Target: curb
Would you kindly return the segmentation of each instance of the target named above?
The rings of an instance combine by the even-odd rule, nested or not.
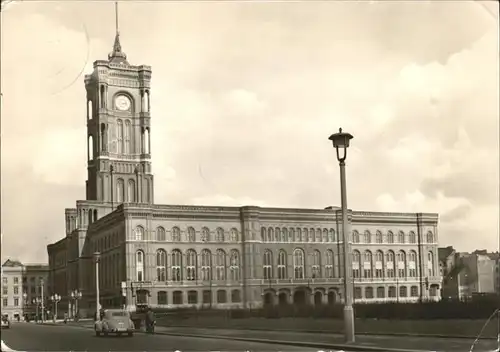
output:
[[[353,351],[387,352],[431,352],[433,351],[421,350],[402,349],[378,347],[350,344],[333,344],[309,342],[292,341],[268,339],[261,339],[226,336],[200,335],[190,334],[184,334],[164,332],[155,332],[155,334],[162,335],[177,336],[197,338],[228,340],[259,343],[274,344],[303,347],[309,347],[321,349],[329,349],[327,350],[337,349],[355,352]]]
[[[208,329],[246,330],[255,331],[264,331],[285,332],[300,333],[323,334],[344,334],[341,332],[337,332],[326,330],[311,330],[299,329],[295,330],[291,329],[270,329],[254,327],[227,327],[205,326],[200,327],[196,326],[182,325],[169,325],[165,327],[185,328]],[[468,339],[475,340],[478,336],[464,335],[454,335],[432,334],[401,333],[356,332],[356,335],[373,336],[384,336],[407,337],[437,338],[442,339]],[[488,336],[480,338],[482,340],[496,340],[497,337]]]
[[[3,340],[1,340],[1,351],[4,352],[19,352],[21,351],[17,351],[11,348],[5,344]]]

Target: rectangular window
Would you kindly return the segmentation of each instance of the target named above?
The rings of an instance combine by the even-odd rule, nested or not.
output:
[[[18,295],[19,293],[19,287],[17,286],[15,286],[13,290],[15,295]]]
[[[14,298],[14,306],[17,307],[19,306],[19,298]]]
[[[8,283],[8,278],[7,277],[3,277],[2,280],[3,285],[7,285]]]
[[[381,278],[383,277],[383,273],[382,269],[377,269],[376,268],[375,273],[376,278]]]
[[[8,293],[8,287],[3,287],[2,289],[2,293],[3,295],[7,295]]]
[[[15,285],[19,284],[19,278],[18,277],[14,277],[14,283]]]
[[[3,305],[4,307],[8,306],[8,300],[9,299],[5,298],[3,300]]]

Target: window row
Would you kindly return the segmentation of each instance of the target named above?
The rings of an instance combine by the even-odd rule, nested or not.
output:
[[[375,242],[373,242],[373,235],[368,231],[364,232],[363,236],[360,235],[358,231],[354,230],[352,232],[352,243],[369,243],[367,244],[375,243],[379,244],[386,243],[391,244],[396,243],[403,244],[407,243],[412,244],[417,244],[417,236],[414,231],[410,231],[407,235],[402,231],[398,232],[397,237],[392,231],[388,231],[385,235],[380,231],[375,232]],[[426,243],[431,244],[435,242],[434,234],[430,231],[426,235]]]
[[[365,251],[363,258],[363,264],[360,268],[360,251],[353,251],[353,274],[355,278],[360,278],[360,271],[363,270],[363,277],[368,278],[372,278],[395,277],[394,269],[398,269],[398,277],[417,277],[417,260],[416,262],[417,255],[415,251],[410,251],[408,257],[404,251],[397,252],[397,266],[394,265],[395,253],[392,251],[388,251],[384,259],[384,253],[378,250],[375,255],[375,262],[370,251]],[[323,261],[322,254],[319,250],[315,250],[310,253],[308,260],[307,267],[310,267],[310,278],[330,278],[339,277],[339,256],[331,250],[325,250],[325,260]],[[271,279],[275,277],[278,279],[286,279],[290,278],[288,253],[283,249],[279,250],[277,260],[275,260],[272,250],[266,249],[263,254],[262,262],[264,279]],[[306,256],[303,249],[298,248],[293,251],[292,259],[293,279],[304,279],[306,276]],[[428,275],[434,277],[434,265],[432,252],[428,252]]]
[[[240,242],[240,236],[239,231],[235,228],[230,229],[229,233],[226,233],[222,227],[218,227],[213,234],[208,227],[204,227],[198,232],[192,227],[187,227],[186,231],[181,231],[180,227],[174,226],[168,233],[168,239],[167,236],[167,232],[164,227],[156,227],[155,234],[155,240],[165,242],[163,241],[180,242],[186,241],[189,242],[199,242],[197,241],[206,242],[228,242],[226,241],[235,242]],[[145,240],[145,229],[141,226],[137,226],[134,233],[135,235],[135,240],[140,241]]]
[[[365,287],[363,296],[363,288],[359,287],[354,287],[354,299],[368,299],[391,298],[402,298],[413,297],[411,298],[419,297],[419,291],[418,286],[411,286],[408,293],[408,286],[389,286],[387,289],[387,296],[386,293],[386,287],[380,286],[376,288],[376,290],[372,287]],[[429,292],[430,296],[437,296],[438,294],[436,287],[431,287]]]
[[[299,228],[261,227],[261,238],[262,242],[278,242],[282,243],[291,242],[336,242],[336,234],[333,229],[327,230],[329,229]]]
[[[173,305],[192,304],[210,304],[215,303],[219,304],[232,303],[242,303],[241,290],[230,290],[230,297],[228,297],[228,292],[225,290],[203,290],[200,298],[199,296],[199,292],[194,290],[187,291],[186,298],[183,291],[176,291],[172,292],[171,302],[168,298],[168,292],[164,291],[159,291],[157,294],[157,304],[162,305],[175,304]],[[138,303],[146,303],[147,298],[138,293],[137,300],[138,298]],[[216,302],[213,302],[213,294],[215,293]]]
[[[219,249],[214,253],[207,249],[203,249],[198,256],[197,251],[190,249],[183,253],[177,249],[172,250],[169,258],[167,258],[167,252],[163,249],[159,249],[156,253],[156,280],[161,282],[170,281],[178,282],[186,280],[187,281],[209,281],[213,280],[222,281],[239,281],[241,276],[241,262],[239,250],[231,250],[228,255],[225,250]],[[136,281],[145,281],[145,269],[144,252],[140,250],[136,252]]]

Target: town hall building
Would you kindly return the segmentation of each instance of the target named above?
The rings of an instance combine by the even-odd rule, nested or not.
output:
[[[66,235],[58,242],[48,245],[50,287],[62,297],[60,308],[66,307],[69,314],[90,315],[96,310],[96,278],[99,282],[100,304],[104,307],[116,307],[125,304],[130,310],[138,303],[147,303],[154,307],[172,308],[189,306],[222,308],[243,307],[258,307],[264,304],[335,304],[343,300],[342,232],[340,208],[315,209],[269,208],[253,206],[240,207],[161,205],[154,203],[154,177],[151,170],[151,119],[150,110],[151,66],[130,64],[120,45],[120,37],[117,32],[112,52],[107,59],[94,61],[93,72],[85,77],[88,147],[88,178],[86,182],[86,200],[76,200],[76,208],[65,209]],[[349,210],[353,257],[354,297],[357,302],[438,300],[441,282],[438,266],[438,215],[426,213],[386,213]]]

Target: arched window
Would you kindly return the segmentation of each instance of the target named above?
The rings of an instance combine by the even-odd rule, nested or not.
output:
[[[165,229],[161,226],[156,229],[156,240],[159,241],[166,241],[166,236]]]
[[[145,277],[144,279],[144,253],[142,250],[138,250],[136,253],[136,281],[140,282],[144,281]]]
[[[188,242],[195,242],[196,240],[196,233],[194,228],[192,227],[188,227],[187,236],[188,234]]]
[[[226,280],[226,255],[225,251],[221,249],[217,249],[216,254],[216,280],[217,280],[221,281]]]
[[[312,227],[309,231],[309,242],[315,242],[315,231]]]
[[[125,194],[125,189],[124,180],[120,178],[117,180],[116,187],[116,199],[117,203],[122,203],[124,202]]]
[[[172,262],[171,266],[172,274],[172,281],[174,281],[178,282],[182,281],[182,254],[180,250],[176,249],[175,248],[172,252],[172,259],[171,257]]]
[[[209,242],[210,240],[210,232],[208,228],[207,227],[203,227],[201,233],[201,240],[204,242]]]
[[[327,229],[323,229],[322,231],[323,235],[323,242],[329,242],[328,234],[328,230]]]
[[[221,227],[217,228],[216,233],[216,241],[219,242],[224,242],[225,238],[224,237],[224,231]]]
[[[416,239],[416,235],[412,230],[409,234],[409,242],[410,244],[414,244],[417,243]]]
[[[267,242],[267,236],[266,229],[265,227],[261,227],[261,241],[263,242]]]
[[[387,234],[387,243],[391,243],[390,244],[394,243],[394,235],[390,230]]]
[[[405,242],[405,237],[404,232],[400,231],[399,230],[398,237],[398,241],[399,243],[404,244]]]
[[[277,267],[278,273],[278,279],[286,279],[287,277],[287,255],[285,251],[284,250],[280,250],[278,256],[278,263]]]
[[[364,234],[364,243],[371,243],[371,233],[369,231],[365,231]]]
[[[239,242],[239,237],[238,230],[236,228],[232,228],[231,231],[231,241],[234,242]]]
[[[141,241],[145,240],[144,237],[144,228],[140,226],[137,226],[135,230],[135,240],[137,241]]]
[[[136,198],[135,196],[136,192],[135,181],[131,179],[128,182],[128,202],[130,203],[134,203],[136,202]]]
[[[383,268],[384,264],[384,255],[382,251],[381,250],[377,250],[375,254],[375,277],[378,278],[383,278],[384,276],[384,272]]]
[[[267,237],[269,242],[274,242],[276,241],[274,237],[274,232],[273,228],[268,228],[268,237]]]
[[[334,254],[332,250],[328,250],[326,251],[325,266],[325,277],[328,278],[333,278],[334,276]]]
[[[406,253],[402,250],[398,252],[397,257],[398,273],[398,277],[402,278],[406,277]]]
[[[172,230],[172,242],[179,242],[181,241],[180,230],[178,227],[173,227]]]
[[[280,240],[284,243],[288,242],[289,238],[288,237],[288,229],[286,228],[282,228],[281,230],[282,236],[282,240]]]
[[[434,258],[433,253],[434,252],[430,251],[428,253],[428,275],[429,277],[433,277],[434,275]]]
[[[330,229],[329,232],[329,242],[336,242],[335,233],[334,229]]]
[[[297,237],[296,241],[299,242],[303,242],[302,231],[302,229],[301,228],[297,228]]]
[[[236,250],[231,250],[230,257],[230,266],[231,280],[234,281],[239,281],[240,279],[240,259],[239,252]]]
[[[321,276],[321,254],[319,250],[314,250],[312,254],[312,278],[320,278]]]
[[[383,236],[381,232],[379,231],[377,231],[376,234],[376,243],[378,244],[382,244],[383,242]]]
[[[197,277],[197,256],[196,252],[192,249],[188,249],[186,253],[186,280],[191,281],[195,281]]]
[[[294,276],[295,279],[304,279],[305,275],[305,267],[304,252],[302,249],[298,248],[294,250],[293,255]]]
[[[433,233],[429,231],[427,234],[427,243],[431,244],[434,243],[434,238]]]
[[[125,154],[131,154],[131,143],[130,141],[132,132],[131,125],[131,124],[129,120],[126,120],[125,123],[125,145],[124,143],[125,147],[124,150]]]
[[[409,253],[408,258],[408,276],[413,278],[416,277],[417,277],[417,266],[416,261],[417,255],[415,251],[411,250]]]
[[[386,255],[386,263],[387,273],[387,277],[392,278],[396,277],[395,276],[394,252],[392,251],[388,251]]]
[[[157,294],[157,301],[159,305],[167,305],[168,303],[167,292],[165,291],[159,291]]]
[[[303,231],[303,242],[308,242],[309,240],[309,232],[307,228],[304,228]]]
[[[201,266],[202,280],[204,281],[208,281],[212,280],[212,256],[210,251],[206,249],[203,249],[201,253]]]
[[[120,120],[117,120],[117,145],[116,151],[117,149],[117,154],[122,154],[123,152],[123,121],[119,119]]]
[[[264,279],[272,279],[273,275],[273,263],[272,252],[267,249],[264,251],[263,264]]]
[[[353,232],[352,230],[352,242],[355,243],[360,243],[360,239],[358,231],[354,230]]]
[[[291,242],[295,242],[296,240],[295,234],[295,230],[294,228],[290,228],[289,233],[289,241]]]
[[[352,274],[353,278],[360,278],[361,256],[359,251],[358,250],[354,250],[352,253]]]
[[[164,249],[159,249],[156,254],[156,261],[157,277],[157,281],[163,282],[167,280],[166,275],[167,255]]]
[[[368,250],[364,252],[363,261],[363,277],[366,278],[371,278],[373,277],[373,273],[372,266],[373,266],[372,261],[372,253]]]
[[[275,242],[282,242],[281,232],[280,228],[276,227],[275,230]]]

